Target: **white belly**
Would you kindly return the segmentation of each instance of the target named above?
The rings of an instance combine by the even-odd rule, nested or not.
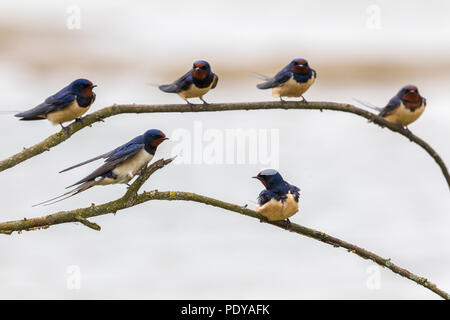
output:
[[[104,184],[119,183],[128,183],[136,174],[142,167],[146,166],[148,162],[152,160],[153,155],[149,154],[145,149],[142,149],[133,157],[127,160],[116,167],[112,172],[118,177],[115,179],[110,179],[108,178],[104,179]],[[110,182],[105,180],[112,180]]]
[[[405,126],[406,126],[418,119],[423,112],[425,108],[425,103],[421,103],[423,104],[418,108],[413,111],[413,112],[409,109],[405,107],[403,103],[399,103],[401,105],[384,117],[387,121]]]
[[[262,206],[258,206],[256,209],[257,212],[264,216],[270,221],[277,221],[284,220],[294,215],[298,211],[299,207],[292,194],[288,193],[287,198],[284,202],[273,199],[266,203]]]
[[[272,96],[277,97],[299,97],[303,95],[315,81],[315,77],[314,76],[310,78],[307,82],[303,83],[299,83],[294,80],[292,75],[291,78],[282,85],[280,87],[276,87],[272,89]]]
[[[178,94],[181,98],[185,99],[190,98],[201,97],[207,93],[211,88],[214,81],[208,87],[204,88],[199,88],[192,84],[190,86],[186,91],[180,92]]]
[[[87,112],[90,107],[91,106],[89,106],[85,108],[79,107],[76,98],[71,104],[64,108],[64,109],[52,112],[48,114],[47,115],[47,119],[55,125],[74,120],[75,119],[80,117],[85,113]]]

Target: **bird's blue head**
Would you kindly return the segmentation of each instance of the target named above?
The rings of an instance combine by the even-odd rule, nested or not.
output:
[[[90,81],[86,79],[78,79],[74,81],[73,81],[68,87],[70,91],[77,95],[80,95],[86,98],[90,98],[93,94],[92,89],[98,85],[95,85]]]
[[[397,95],[402,101],[405,105],[414,105],[421,104],[422,102],[422,98],[419,93],[417,87],[413,85],[405,85],[397,94]]]
[[[203,80],[210,74],[211,70],[210,66],[208,62],[203,60],[198,60],[193,63],[193,76],[194,78],[199,80]]]
[[[266,169],[260,172],[259,172],[257,176],[253,177],[261,181],[261,183],[267,188],[265,189],[270,189],[275,187],[284,182],[283,178],[282,177],[278,171],[274,169]]]
[[[157,129],[153,129],[146,131],[144,134],[144,142],[146,147],[152,148],[156,149],[163,141],[168,139],[165,134],[161,131]]]
[[[291,61],[290,66],[291,71],[297,74],[304,75],[308,74],[310,72],[310,68],[306,59],[300,58],[298,58]]]

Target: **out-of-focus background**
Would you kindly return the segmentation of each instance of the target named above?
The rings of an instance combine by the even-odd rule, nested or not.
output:
[[[220,79],[218,87],[204,97],[208,102],[228,102],[272,100],[270,92],[256,89],[252,71],[272,75],[297,56],[306,58],[319,75],[316,82],[305,95],[305,99],[354,103],[354,97],[382,106],[405,84],[416,84],[429,103],[423,116],[409,128],[432,145],[446,161],[450,162],[450,93],[447,86],[450,80],[450,3],[446,1],[259,1],[33,1],[1,0],[0,5],[0,113],[2,144],[0,155],[2,159],[36,143],[60,129],[47,122],[21,122],[8,111],[29,109],[77,78],[84,77],[98,84],[97,97],[91,111],[116,103],[182,103],[176,95],[165,94],[150,84],[170,82],[188,70],[195,59],[207,59]],[[116,199],[124,193],[125,185],[99,187],[52,206],[31,208],[32,204],[60,194],[66,186],[90,172],[100,162],[63,174],[56,173],[63,168],[112,149],[151,128],[159,128],[169,136],[178,130],[192,131],[199,122],[204,130],[251,129],[279,130],[279,170],[288,181],[301,187],[301,210],[291,220],[365,247],[432,281],[445,290],[450,291],[450,193],[438,166],[423,150],[400,135],[378,127],[354,115],[334,112],[268,110],[264,111],[209,113],[119,115],[76,133],[69,141],[0,174],[1,221],[39,216]],[[78,224],[66,224],[39,231],[0,236],[0,298],[30,298],[271,299],[347,299],[438,299],[428,290],[341,249],[286,232],[233,213],[195,203],[153,201],[115,214],[91,219],[103,227],[99,233]],[[252,207],[263,185],[251,178],[264,166],[259,163],[211,165],[203,163],[170,165],[152,176],[144,189],[189,191]],[[176,142],[170,140],[159,147],[156,158],[169,157]]]

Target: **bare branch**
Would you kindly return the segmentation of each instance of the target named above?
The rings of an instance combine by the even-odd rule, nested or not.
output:
[[[293,223],[287,225],[284,221],[276,222],[269,222],[261,215],[255,211],[246,208],[248,206],[241,206],[189,192],[173,191],[160,192],[156,190],[148,192],[137,193],[148,178],[157,170],[172,162],[173,158],[165,160],[161,159],[144,169],[122,197],[114,201],[99,205],[92,205],[86,208],[58,212],[50,215],[41,217],[0,223],[0,233],[6,234],[10,234],[14,231],[27,231],[47,228],[52,225],[73,222],[80,222],[89,227],[95,230],[100,230],[100,227],[96,224],[87,220],[89,218],[112,213],[153,200],[182,201],[192,201],[224,209],[257,219],[261,222],[270,224],[277,227],[320,241],[333,246],[345,248],[349,252],[353,253],[365,259],[369,259],[381,266],[387,268],[403,277],[413,281],[426,288],[445,299],[450,300],[450,295],[425,278],[414,274],[407,270],[392,263],[391,259],[387,259],[358,246],[352,244],[345,241],[322,232]]]
[[[28,159],[46,151],[70,138],[73,134],[85,127],[90,126],[95,122],[102,121],[106,118],[120,114],[129,113],[159,113],[182,112],[217,112],[222,111],[255,110],[284,109],[289,110],[330,110],[351,113],[362,117],[377,125],[387,128],[404,136],[424,149],[435,161],[439,166],[447,182],[448,187],[450,188],[450,175],[444,162],[434,149],[426,142],[415,135],[409,130],[395,124],[389,122],[377,115],[349,104],[345,104],[330,102],[310,102],[306,103],[298,102],[283,102],[275,102],[230,103],[223,104],[193,105],[191,109],[184,104],[156,105],[139,105],[135,104],[127,105],[115,105],[101,109],[86,116],[80,121],[75,121],[67,127],[67,132],[61,131],[49,137],[43,141],[8,158],[0,161],[0,171],[10,168]]]
[[[73,218],[78,221],[82,223],[84,225],[88,227],[97,231],[100,231],[101,229],[101,227],[97,224],[90,221],[80,215],[77,215]]]

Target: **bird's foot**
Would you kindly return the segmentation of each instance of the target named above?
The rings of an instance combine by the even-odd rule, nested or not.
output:
[[[300,102],[307,104],[308,104],[308,101],[302,96],[301,95],[302,101]]]
[[[280,98],[280,102],[282,103],[286,103],[287,101],[282,99],[281,95]]]
[[[135,176],[141,176],[141,175],[145,168],[148,168],[146,166],[141,168],[136,172]]]
[[[195,110],[193,108],[194,104],[190,102],[186,99],[184,99],[189,106],[192,112],[193,111]]]
[[[60,125],[63,131],[67,134],[71,133],[70,132],[69,128],[62,125],[62,123],[60,123]]]
[[[285,229],[290,229],[291,225],[291,223],[289,219],[287,218],[288,219],[284,220],[285,224]]]
[[[209,105],[209,103],[205,101],[202,97],[198,98],[203,102],[204,105]]]

